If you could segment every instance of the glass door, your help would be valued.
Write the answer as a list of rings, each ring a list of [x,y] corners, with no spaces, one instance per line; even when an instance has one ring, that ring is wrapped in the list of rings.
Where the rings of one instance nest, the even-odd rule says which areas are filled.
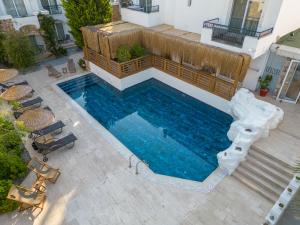
[[[231,30],[235,30],[240,33],[243,29],[246,35],[252,35],[252,32],[256,32],[258,27],[259,22],[261,17],[264,4],[264,0],[234,0],[230,21],[229,25]]]
[[[59,41],[61,41],[65,40],[65,34],[63,26],[64,25],[60,22],[56,22],[55,24],[55,28],[58,42]]]
[[[242,30],[244,19],[245,13],[247,6],[248,0],[234,0],[234,2],[231,15],[229,26],[231,27],[229,28],[237,31],[240,32],[241,28]]]
[[[292,60],[288,70],[286,76],[280,89],[277,98],[277,100],[281,100],[287,102],[293,103],[297,103],[299,99],[300,95],[300,61],[294,60]]]
[[[247,13],[245,19],[244,26],[244,30],[245,28],[246,32],[250,32],[248,35],[252,35],[251,32],[255,32],[254,33],[253,36],[256,33],[258,26],[262,13],[264,4],[264,2],[260,0],[250,0],[249,3]]]

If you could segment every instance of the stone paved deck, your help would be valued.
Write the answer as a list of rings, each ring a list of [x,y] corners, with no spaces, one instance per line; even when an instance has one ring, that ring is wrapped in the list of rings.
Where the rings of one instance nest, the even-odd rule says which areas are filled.
[[[36,218],[29,212],[20,213],[16,212],[0,216],[0,225],[116,225],[258,225],[262,223],[265,216],[271,207],[270,203],[262,197],[242,184],[233,177],[226,177],[209,193],[205,193],[160,185],[151,181],[135,175],[133,169],[128,169],[128,161],[118,153],[106,138],[89,124],[86,118],[78,112],[74,105],[67,101],[53,88],[52,83],[57,81],[53,78],[49,78],[45,70],[38,70],[20,78],[27,79],[37,93],[45,100],[44,104],[49,105],[53,110],[57,118],[63,120],[67,125],[66,133],[71,130],[79,139],[74,149],[57,151],[49,155],[49,164],[61,168],[62,174],[56,184],[48,184],[47,199],[43,212]],[[33,178],[33,173],[24,181],[24,185],[29,184]],[[37,155],[27,144],[31,154]],[[78,58],[81,55],[73,55]],[[58,63],[58,67],[63,66]]]

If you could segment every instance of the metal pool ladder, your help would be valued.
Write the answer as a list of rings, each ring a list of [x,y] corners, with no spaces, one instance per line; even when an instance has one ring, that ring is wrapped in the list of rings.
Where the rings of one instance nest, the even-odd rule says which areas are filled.
[[[146,161],[140,160],[136,163],[135,168],[135,174],[138,175],[139,173],[139,165],[142,163],[148,167],[150,166],[145,162]],[[132,154],[129,158],[129,168],[132,168],[132,158],[136,155]]]

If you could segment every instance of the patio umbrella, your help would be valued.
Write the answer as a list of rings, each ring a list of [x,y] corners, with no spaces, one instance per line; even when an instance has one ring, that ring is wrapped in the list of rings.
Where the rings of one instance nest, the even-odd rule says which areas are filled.
[[[18,71],[14,69],[0,69],[0,83],[2,83],[6,82],[11,79],[17,76],[18,75]]]
[[[37,108],[37,109],[28,110],[23,113],[18,119],[18,121],[22,121],[27,129],[31,131],[38,130],[39,130],[48,126],[52,124],[55,120],[54,114],[49,110],[41,108]]]
[[[1,94],[1,98],[7,101],[15,101],[20,100],[24,98],[29,95],[32,91],[32,88],[28,85],[17,85],[9,88],[4,92]]]

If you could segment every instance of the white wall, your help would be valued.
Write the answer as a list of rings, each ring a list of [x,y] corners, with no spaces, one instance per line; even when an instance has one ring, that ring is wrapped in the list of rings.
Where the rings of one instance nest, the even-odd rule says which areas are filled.
[[[265,54],[253,60],[252,61],[248,70],[245,78],[243,82],[243,87],[244,87],[253,91],[256,89],[259,77],[261,76],[265,68],[269,54],[269,52],[266,52]]]
[[[121,8],[121,10],[122,20],[125,21],[133,23],[146,27],[150,27],[158,25],[163,23],[164,22],[163,20],[162,11],[150,13],[146,13],[129,9],[125,8]]]
[[[283,1],[276,24],[274,31],[274,34],[278,37],[284,36],[286,34],[290,32],[299,28],[300,28],[300,1],[298,0],[283,0]]]

